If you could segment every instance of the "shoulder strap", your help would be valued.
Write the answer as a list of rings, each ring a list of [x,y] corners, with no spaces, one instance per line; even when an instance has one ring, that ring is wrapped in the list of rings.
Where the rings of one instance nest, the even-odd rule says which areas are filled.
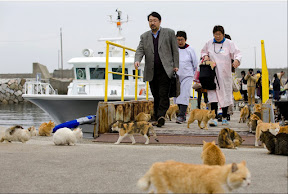
[[[219,81],[218,80],[216,72],[216,65],[214,68],[215,72],[215,75],[219,89],[220,89]]]

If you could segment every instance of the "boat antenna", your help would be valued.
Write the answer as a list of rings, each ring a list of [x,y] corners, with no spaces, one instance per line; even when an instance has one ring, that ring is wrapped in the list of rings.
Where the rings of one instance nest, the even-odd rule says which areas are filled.
[[[118,30],[119,34],[119,36],[121,36],[122,26],[123,23],[127,23],[129,21],[128,16],[127,14],[127,19],[126,21],[122,21],[122,11],[121,11],[117,8],[116,10],[117,14],[117,18],[114,22],[112,19],[112,15],[109,15],[110,19],[111,24],[112,23],[116,23],[117,25]]]

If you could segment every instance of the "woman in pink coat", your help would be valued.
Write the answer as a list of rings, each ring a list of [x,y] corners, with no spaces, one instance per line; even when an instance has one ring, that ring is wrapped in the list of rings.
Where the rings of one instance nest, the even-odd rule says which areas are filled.
[[[242,57],[240,51],[234,43],[230,40],[225,38],[225,32],[222,26],[218,25],[214,27],[213,32],[214,39],[209,40],[205,45],[201,51],[201,57],[204,57],[204,61],[212,61],[216,62],[216,75],[218,79],[218,84],[215,78],[216,90],[207,90],[208,96],[208,103],[211,103],[211,110],[215,110],[217,116],[218,104],[222,109],[222,125],[228,125],[227,118],[227,114],[228,106],[233,104],[232,80],[231,65],[235,68],[239,66]],[[217,119],[213,120],[213,125],[217,126]],[[232,65],[231,59],[235,60]]]

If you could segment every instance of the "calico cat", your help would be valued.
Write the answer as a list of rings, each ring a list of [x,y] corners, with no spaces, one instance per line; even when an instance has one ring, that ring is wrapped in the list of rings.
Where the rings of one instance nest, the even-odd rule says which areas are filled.
[[[255,138],[255,146],[259,146],[258,143],[258,141],[262,132],[265,131],[269,130],[273,135],[275,135],[279,132],[280,128],[280,124],[278,123],[265,123],[261,121],[263,120],[258,120],[257,123]]]
[[[201,155],[202,161],[203,159],[203,164],[212,165],[225,165],[225,156],[219,147],[215,145],[215,141],[209,142],[205,142],[203,139],[203,150]]]
[[[205,129],[208,130],[207,124],[210,119],[214,119],[216,117],[215,110],[207,110],[199,109],[195,109],[191,111],[189,119],[187,123],[187,128],[189,128],[190,123],[193,123],[196,119],[198,122],[198,127],[199,125],[200,129],[203,129],[201,126],[202,120],[204,124],[204,129]]]
[[[55,123],[50,120],[47,124],[46,122],[42,123],[39,127],[39,131],[38,129],[39,132],[39,135],[42,136],[51,136],[52,131],[55,126]]]
[[[149,133],[150,129],[156,141],[159,142],[159,141],[152,125],[152,124],[146,121],[138,121],[140,122],[134,121],[127,122],[119,121],[114,122],[111,127],[112,131],[118,131],[119,133],[119,137],[116,143],[114,144],[120,144],[121,141],[128,135],[132,142],[132,144],[135,144],[136,142],[133,136],[134,133],[138,133],[143,135],[146,139],[146,140],[145,144],[149,144],[149,137],[150,137]]]
[[[179,108],[177,104],[172,104],[174,105],[170,105],[170,106],[166,113],[165,117],[169,119],[171,122],[173,117],[174,118],[176,119],[177,115],[176,117],[177,113],[179,113]]]
[[[288,155],[288,134],[284,133],[280,133],[275,136],[269,131],[262,131],[261,135],[260,136],[260,141],[264,144],[265,144],[266,149],[268,150],[270,154],[284,155]]]
[[[210,166],[210,165],[189,164],[180,162],[172,161],[167,161],[165,162],[158,162],[154,163],[148,171],[143,177],[138,180],[137,185],[141,190],[146,191],[148,190],[151,184],[153,185],[156,190],[156,193],[223,193],[242,187],[250,186],[251,180],[251,174],[246,166],[246,162],[228,164],[223,166],[215,165]],[[149,193],[154,193],[153,191]]]
[[[141,112],[135,117],[135,121],[147,121],[147,122],[151,119],[151,115],[149,114],[143,113],[145,112]]]
[[[247,124],[249,128],[249,132],[251,133],[256,131],[257,123],[258,120],[261,120],[261,113],[259,112],[253,112],[255,113],[251,115],[249,120]]]
[[[34,126],[27,128],[29,129],[25,129],[21,126],[17,125],[6,129],[3,136],[0,138],[0,142],[6,141],[11,143],[13,141],[18,141],[24,143],[26,143],[26,141],[30,140],[32,136],[36,136],[37,132],[36,133],[36,128]]]
[[[229,128],[223,128],[220,132],[218,136],[218,144],[220,148],[235,148],[241,145],[244,140],[242,138],[238,133],[233,130]]]
[[[249,109],[247,105],[246,105],[241,109],[240,114],[239,124],[241,121],[241,119],[243,123],[245,123],[247,119],[248,118],[250,113]]]

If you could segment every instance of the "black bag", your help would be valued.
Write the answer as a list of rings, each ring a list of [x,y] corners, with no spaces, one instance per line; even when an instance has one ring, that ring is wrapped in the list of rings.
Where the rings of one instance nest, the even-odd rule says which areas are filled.
[[[200,71],[199,80],[201,84],[203,89],[211,90],[215,90],[216,88],[215,78],[216,76],[217,81],[218,83],[218,81],[215,70],[216,67],[215,67],[212,69],[210,65],[211,64],[206,64],[206,62],[202,62],[204,63],[200,64]],[[219,87],[219,82],[218,85]]]
[[[178,97],[180,94],[180,86],[179,77],[176,72],[174,72],[170,82],[169,94],[169,98],[172,97]]]

